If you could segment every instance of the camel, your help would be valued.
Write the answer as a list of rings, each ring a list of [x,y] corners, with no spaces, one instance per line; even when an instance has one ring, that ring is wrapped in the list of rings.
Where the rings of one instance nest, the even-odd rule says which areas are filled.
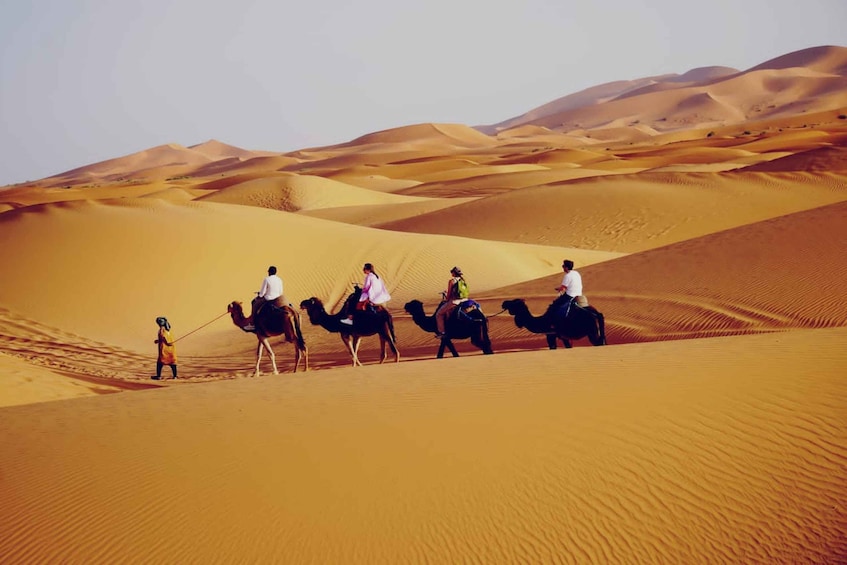
[[[381,353],[380,365],[387,359],[386,346],[387,342],[395,356],[395,362],[399,362],[400,358],[399,350],[397,349],[392,316],[388,311],[380,307],[375,312],[369,311],[355,311],[355,305],[362,290],[357,285],[354,291],[347,299],[341,310],[335,314],[327,313],[323,304],[318,298],[312,297],[300,303],[300,308],[306,310],[312,325],[319,325],[331,333],[339,333],[341,338],[352,358],[353,367],[362,365],[357,355],[360,342],[362,337],[376,335],[380,337]],[[353,312],[353,322],[351,326],[340,322],[348,316],[347,312]]]
[[[285,341],[294,344],[295,354],[294,373],[298,370],[301,358],[304,358],[305,365],[304,370],[308,372],[308,351],[301,330],[299,313],[289,306],[278,308],[266,303],[256,316],[255,323],[255,332],[258,342],[255,374],[257,378],[260,374],[260,365],[263,349],[267,349],[273,368],[273,374],[279,374],[275,360],[275,356],[270,344],[269,337],[280,335],[284,336]],[[253,320],[244,316],[241,302],[233,301],[227,307],[235,326],[242,328]]]
[[[572,304],[565,318],[556,301],[550,306],[543,316],[536,317],[532,315],[523,299],[506,300],[502,304],[502,308],[515,317],[515,323],[517,327],[524,328],[533,333],[546,334],[549,348],[556,349],[556,338],[560,339],[566,348],[572,348],[571,340],[587,337],[594,346],[606,345],[604,315],[591,306],[585,308]]]
[[[443,358],[445,347],[450,351],[453,357],[459,357],[451,339],[465,339],[470,338],[472,344],[481,349],[484,354],[493,354],[488,333],[488,322],[481,310],[477,308],[461,316],[451,315],[445,327],[446,336],[441,339],[436,358]],[[427,316],[424,310],[423,303],[417,300],[413,300],[404,305],[404,310],[411,315],[416,325],[427,332],[436,333],[436,326],[435,315]],[[460,312],[457,307],[456,313]]]

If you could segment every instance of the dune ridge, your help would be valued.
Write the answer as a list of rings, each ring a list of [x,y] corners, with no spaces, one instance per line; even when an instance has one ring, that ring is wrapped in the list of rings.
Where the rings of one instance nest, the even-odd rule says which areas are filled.
[[[289,173],[282,176],[257,179],[227,187],[198,199],[213,202],[242,204],[248,202],[257,206],[290,212],[347,206],[363,206],[367,205],[419,203],[425,200],[418,197],[387,194],[357,187],[321,177]]]

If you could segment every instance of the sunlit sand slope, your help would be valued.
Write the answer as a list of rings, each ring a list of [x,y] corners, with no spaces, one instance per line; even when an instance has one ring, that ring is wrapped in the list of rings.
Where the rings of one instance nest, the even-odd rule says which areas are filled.
[[[377,224],[387,230],[463,235],[467,237],[625,252],[640,251],[794,212],[847,199],[847,184],[842,176],[830,174],[784,174],[742,173],[708,174],[653,173],[636,175],[595,178],[515,191],[401,220]]]
[[[300,377],[233,381],[0,409],[3,479],[0,483],[0,551],[6,563],[57,562],[413,562],[719,562],[838,563],[847,558],[847,425],[845,328],[763,335],[505,355],[346,369]]]
[[[435,295],[446,286],[450,268],[458,263],[472,279],[477,292],[557,272],[565,248],[492,242],[455,237],[397,233],[338,223],[258,207],[204,202],[175,203],[152,198],[126,200],[75,202],[28,207],[0,214],[0,236],[17,244],[0,247],[0,264],[14,265],[14,275],[5,279],[0,305],[18,314],[86,338],[137,351],[150,351],[156,329],[154,318],[168,316],[178,336],[225,313],[227,304],[236,299],[248,303],[258,289],[269,265],[277,265],[285,283],[285,295],[295,303],[314,295],[333,307],[351,291],[351,283],[363,281],[362,264],[371,261],[385,279],[397,308],[410,298]],[[582,263],[591,263],[619,256],[602,251],[577,252]],[[195,338],[181,347],[186,354],[211,353]],[[231,326],[206,329],[202,335],[240,331]]]
[[[843,326],[847,325],[847,266],[843,252],[847,243],[847,203],[842,202],[712,234],[660,248],[581,268],[586,294],[593,305],[605,314],[609,343],[690,338],[792,329]],[[541,314],[552,298],[552,289],[561,279],[560,274],[483,293],[483,298],[524,297],[536,315]],[[543,336],[536,336],[540,347],[544,344]]]
[[[96,382],[74,378],[52,369],[31,363],[15,355],[11,355],[4,351],[0,353],[0,407],[7,406],[73,398],[116,392],[123,388],[105,381]]]
[[[419,197],[395,195],[366,189],[325,178],[290,173],[272,177],[252,180],[224,188],[200,199],[212,202],[249,205],[291,212],[296,211],[340,207],[423,202],[427,200]]]

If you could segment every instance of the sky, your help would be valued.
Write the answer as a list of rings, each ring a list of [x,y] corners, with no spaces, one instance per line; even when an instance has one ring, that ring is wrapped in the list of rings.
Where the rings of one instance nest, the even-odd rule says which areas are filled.
[[[490,0],[380,0],[301,2],[274,0],[0,0],[0,185],[25,182],[168,143],[190,146],[213,139],[246,149],[284,152],[345,142],[371,132],[423,122],[458,123],[472,126],[498,123],[566,95],[603,83],[685,71],[703,66],[725,66],[744,70],[781,55],[817,45],[847,45],[847,0],[526,0],[497,2]]]

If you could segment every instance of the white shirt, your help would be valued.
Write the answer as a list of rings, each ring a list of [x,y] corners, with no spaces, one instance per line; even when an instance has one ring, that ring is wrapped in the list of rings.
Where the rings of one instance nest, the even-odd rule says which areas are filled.
[[[274,300],[283,294],[283,283],[280,277],[276,275],[270,275],[264,279],[263,283],[258,295],[268,301]]]
[[[575,297],[582,295],[583,291],[583,286],[581,276],[576,270],[571,270],[564,275],[561,285],[566,287],[566,293],[568,296]]]
[[[387,291],[381,278],[377,277],[374,273],[368,273],[365,278],[361,295],[359,301],[362,302],[368,300],[374,304],[383,304],[390,300],[391,296]]]

